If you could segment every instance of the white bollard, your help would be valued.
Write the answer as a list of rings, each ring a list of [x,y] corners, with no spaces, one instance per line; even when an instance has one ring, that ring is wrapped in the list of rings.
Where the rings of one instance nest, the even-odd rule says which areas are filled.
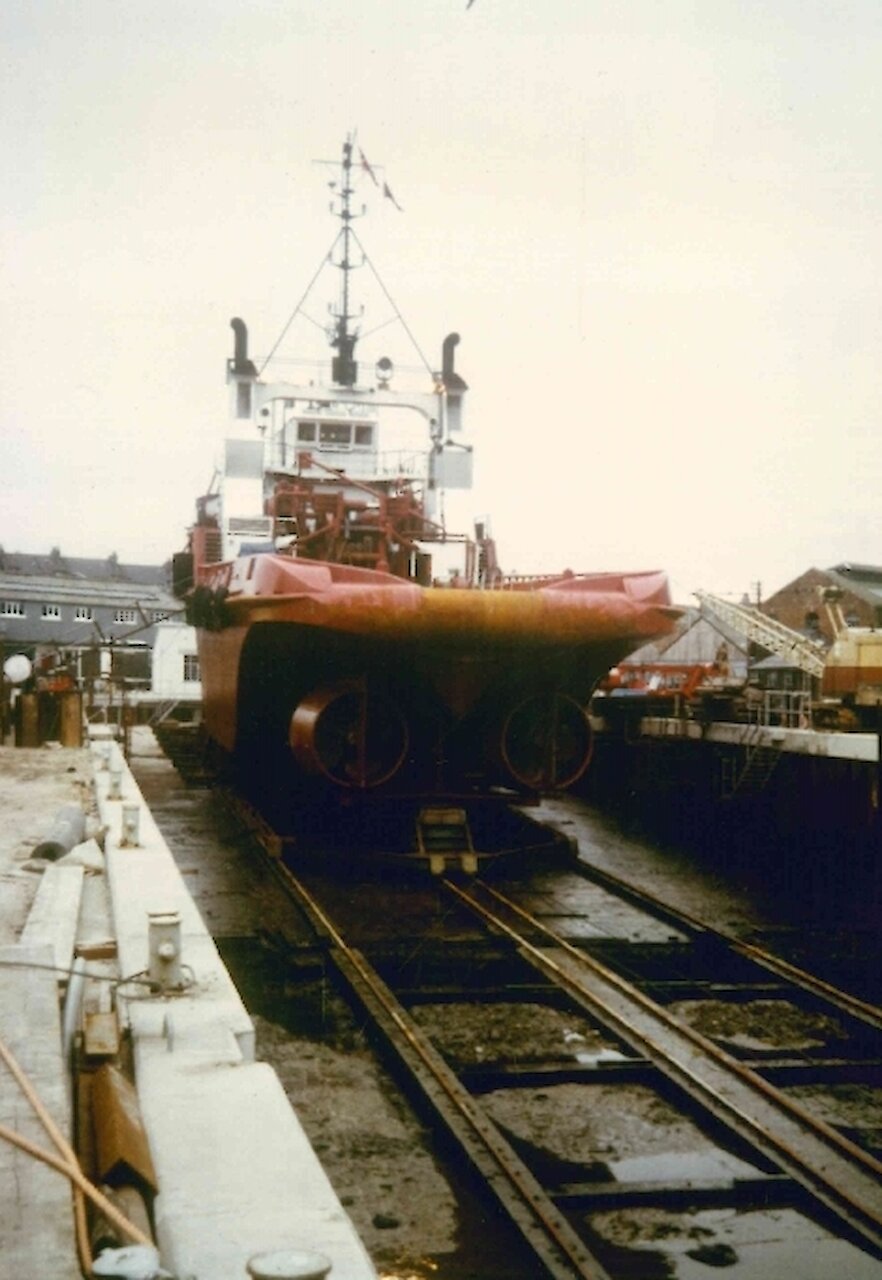
[[[109,787],[107,797],[110,800],[118,800],[122,798],[121,791],[122,771],[118,765],[110,766],[109,773]]]
[[[151,984],[161,991],[180,990],[182,986],[181,953],[181,925],[179,912],[150,912],[148,916],[148,943],[149,959],[148,974]]]
[[[122,805],[122,828],[120,846],[130,848],[139,847],[139,828],[140,806],[135,803]]]
[[[254,1255],[247,1263],[247,1272],[251,1280],[324,1280],[331,1270],[333,1264],[327,1257],[316,1252],[294,1249],[282,1249]]]

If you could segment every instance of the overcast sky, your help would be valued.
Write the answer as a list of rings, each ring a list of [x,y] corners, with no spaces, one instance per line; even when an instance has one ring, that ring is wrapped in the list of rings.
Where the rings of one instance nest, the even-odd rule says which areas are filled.
[[[667,568],[680,601],[696,589],[769,594],[811,565],[882,560],[878,508],[882,461],[882,6],[879,1],[633,0],[447,0],[150,0],[4,0],[0,111],[3,183],[0,348],[0,543],[7,549],[159,562],[183,545],[195,495],[207,486],[226,426],[225,360],[231,349],[230,316],[246,318],[255,355],[269,351],[334,237],[324,168],[351,130],[404,211],[376,196],[365,174],[358,192],[369,208],[358,234],[431,364],[451,328],[462,334],[457,364],[470,386],[465,419],[476,450],[476,485],[468,514],[490,514],[503,566],[514,571]],[[282,353],[293,358],[322,335],[293,328]],[[308,309],[321,320],[337,286],[331,272]],[[385,328],[361,352],[369,361],[399,340]]]

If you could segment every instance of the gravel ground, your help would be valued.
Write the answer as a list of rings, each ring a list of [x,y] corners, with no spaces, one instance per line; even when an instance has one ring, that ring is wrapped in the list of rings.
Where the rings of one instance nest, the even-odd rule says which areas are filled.
[[[711,1000],[679,1001],[668,1006],[670,1011],[702,1034],[734,1047],[761,1050],[779,1049],[794,1052],[821,1047],[847,1038],[847,1033],[835,1018],[815,1012],[804,1011],[783,1000],[763,999],[734,1004]]]
[[[388,1275],[418,1275],[428,1255],[442,1255],[456,1249],[457,1205],[447,1180],[428,1148],[427,1135],[390,1081],[378,1071],[374,1055],[356,1042],[337,1047],[310,1039],[292,1037],[286,1029],[261,1017],[255,1018],[259,1056],[272,1064],[312,1143],[375,1263]]]

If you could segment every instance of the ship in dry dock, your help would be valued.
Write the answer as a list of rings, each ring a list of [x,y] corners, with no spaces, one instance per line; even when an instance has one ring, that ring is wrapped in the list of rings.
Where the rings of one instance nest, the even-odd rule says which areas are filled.
[[[249,355],[246,325],[234,318],[234,352],[226,367],[233,426],[212,491],[199,499],[187,553],[176,558],[177,590],[188,598],[188,616],[198,631],[206,732],[245,776],[298,798],[365,795],[466,796],[499,789],[517,794],[565,788],[585,774],[593,741],[586,706],[595,683],[617,660],[674,624],[664,572],[560,572],[527,578],[504,574],[486,521],[464,535],[448,528],[443,494],[472,486],[472,452],[463,435],[463,408],[468,388],[455,366],[457,333],[443,340],[439,367],[421,391],[397,390],[391,360],[379,359],[372,383],[364,381],[355,356],[360,333],[350,291],[356,240],[352,202],[359,169],[352,139],[346,139],[334,193],[340,229],[328,258],[340,269],[340,296],[332,312],[330,381],[301,384],[265,381]],[[386,449],[383,436],[388,416],[407,414],[421,427],[422,447],[407,454]]]

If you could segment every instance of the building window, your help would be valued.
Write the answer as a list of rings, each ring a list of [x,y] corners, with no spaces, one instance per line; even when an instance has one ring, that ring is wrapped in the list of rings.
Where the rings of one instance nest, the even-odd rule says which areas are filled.
[[[197,654],[183,654],[183,678],[185,682],[197,682],[200,680],[199,659]]]
[[[45,620],[57,620],[61,618],[61,607],[56,604],[43,604],[42,608],[41,617]]]
[[[92,620],[92,609],[90,606],[80,605],[75,607],[75,620],[88,622]]]
[[[160,623],[169,620],[169,613],[162,611],[152,611],[151,616],[153,623]]]
[[[134,609],[121,608],[116,610],[114,614],[114,622],[119,623],[133,623],[137,621],[137,611]]]
[[[3,601],[0,605],[0,616],[9,617],[26,617],[24,603],[17,601]]]

